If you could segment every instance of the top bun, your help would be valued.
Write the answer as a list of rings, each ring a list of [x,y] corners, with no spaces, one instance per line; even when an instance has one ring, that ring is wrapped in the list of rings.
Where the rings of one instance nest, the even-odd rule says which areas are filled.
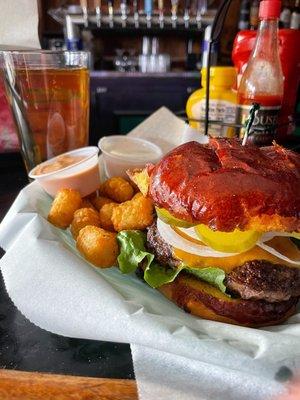
[[[208,145],[202,145],[196,142],[189,142],[178,147],[169,153],[153,168],[149,167],[150,182],[149,193],[156,206],[167,209],[175,217],[191,222],[202,223],[215,230],[230,232],[237,228],[241,230],[274,231],[300,232],[300,159],[299,155],[276,144],[272,146],[258,148],[251,144],[242,146],[239,139],[211,138]]]

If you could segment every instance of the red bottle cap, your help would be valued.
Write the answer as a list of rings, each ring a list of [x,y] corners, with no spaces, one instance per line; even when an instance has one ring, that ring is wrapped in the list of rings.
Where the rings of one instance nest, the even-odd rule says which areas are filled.
[[[259,11],[259,18],[262,19],[267,19],[271,18],[272,19],[279,18],[281,9],[281,1],[279,0],[263,0],[260,2]]]

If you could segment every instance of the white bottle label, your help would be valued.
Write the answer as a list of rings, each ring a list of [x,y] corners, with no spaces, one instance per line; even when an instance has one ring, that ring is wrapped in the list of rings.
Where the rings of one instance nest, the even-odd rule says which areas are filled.
[[[209,119],[210,123],[209,125],[208,134],[213,137],[223,137],[230,136],[229,131],[230,127],[220,125],[220,122],[234,125],[236,121],[236,104],[228,101],[220,100],[209,100]],[[204,121],[205,117],[205,111],[206,107],[205,102],[205,98],[192,106],[191,111],[194,119]],[[198,126],[202,131],[204,126],[204,122],[199,122]],[[211,123],[211,121],[215,121],[216,123]]]

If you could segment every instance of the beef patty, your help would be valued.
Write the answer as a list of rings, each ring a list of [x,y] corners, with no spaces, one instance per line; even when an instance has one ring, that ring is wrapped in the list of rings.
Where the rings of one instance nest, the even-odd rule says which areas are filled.
[[[225,284],[229,292],[239,295],[242,299],[263,300],[270,302],[278,302],[285,301],[291,298],[300,296],[300,269],[296,268],[291,268],[284,265],[277,264],[273,264],[265,260],[254,260],[237,267],[225,276]],[[173,256],[172,246],[165,242],[159,234],[155,221],[147,230],[147,249],[154,254],[158,262],[162,265],[176,267],[180,264],[180,260]]]
[[[257,260],[253,261],[250,261],[236,268],[230,273],[226,277],[225,283],[227,288],[234,293],[238,294],[244,299],[264,299],[270,302],[276,302],[288,300],[292,297],[300,296],[300,269],[296,268],[292,268],[278,264],[273,264],[264,260]]]
[[[156,221],[154,221],[151,226],[147,228],[147,249],[154,254],[157,261],[162,265],[174,267],[178,267],[181,263],[179,259],[173,256],[172,246],[167,243],[160,235],[158,231]]]

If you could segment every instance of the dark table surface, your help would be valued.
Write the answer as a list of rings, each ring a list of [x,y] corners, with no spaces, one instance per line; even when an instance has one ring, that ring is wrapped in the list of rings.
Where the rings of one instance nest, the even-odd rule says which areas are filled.
[[[134,379],[131,354],[129,345],[99,341],[76,339],[56,335],[41,329],[29,322],[16,308],[8,296],[1,275],[0,282],[0,368],[14,369],[19,370],[57,373],[95,377]],[[0,154],[0,222],[18,193],[28,182],[26,172],[19,154]],[[5,252],[0,248],[0,257]]]

